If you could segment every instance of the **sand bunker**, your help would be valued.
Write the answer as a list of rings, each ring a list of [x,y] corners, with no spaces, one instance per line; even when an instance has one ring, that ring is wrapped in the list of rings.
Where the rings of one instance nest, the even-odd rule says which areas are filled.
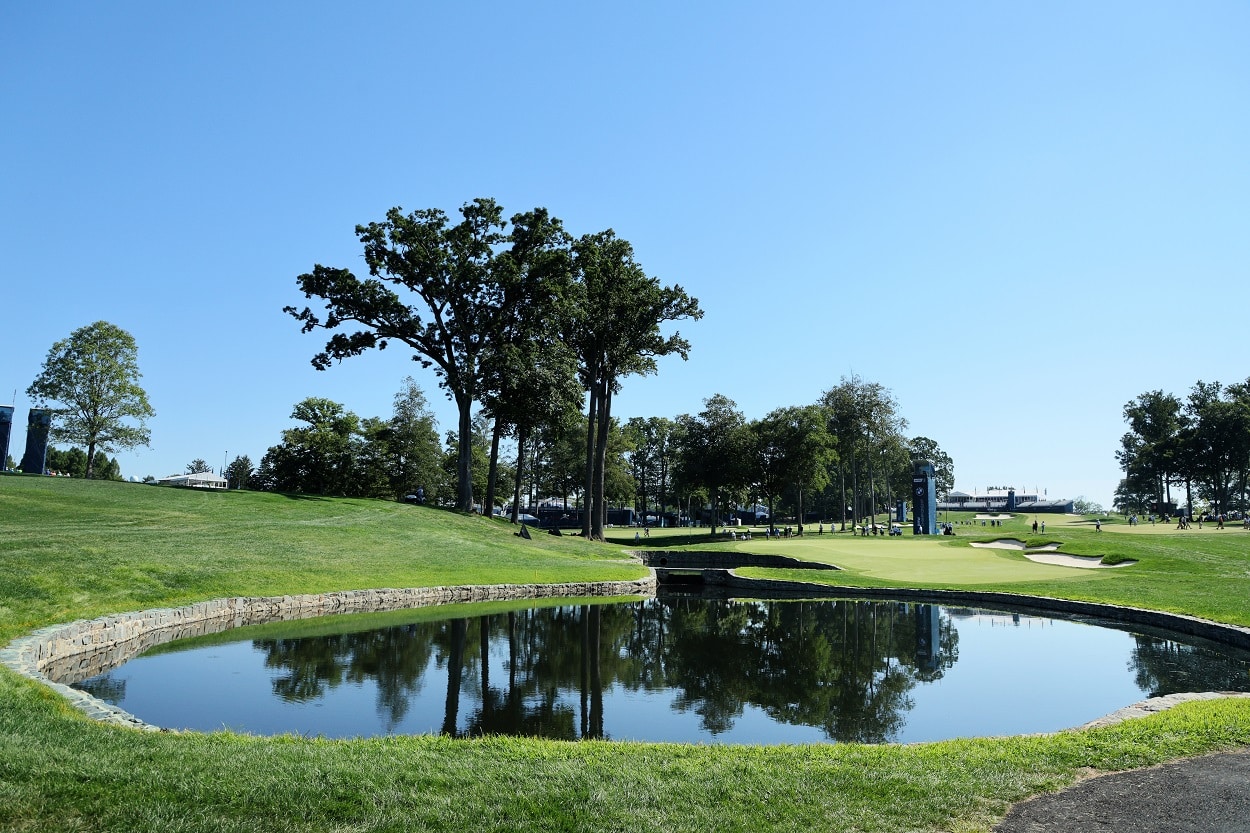
[[[1017,539],[1001,539],[991,542],[983,543],[971,542],[971,546],[981,548],[1005,549],[1021,552],[1026,558],[1037,563],[1092,569],[1099,569],[1121,567],[1136,563],[1135,561],[1126,561],[1116,564],[1103,564],[1100,556],[1080,556],[1058,553],[1059,543],[1049,543],[1041,547],[1027,548],[1024,542]]]
[[[1009,520],[1013,518],[1013,514],[990,514],[980,513],[974,516],[974,520]]]

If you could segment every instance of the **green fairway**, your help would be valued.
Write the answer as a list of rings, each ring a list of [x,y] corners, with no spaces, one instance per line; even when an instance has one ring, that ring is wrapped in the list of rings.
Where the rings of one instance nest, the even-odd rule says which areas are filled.
[[[145,733],[93,723],[54,693],[5,669],[0,672],[0,830],[202,831],[409,830],[738,830],[987,831],[1016,799],[1071,783],[1082,774],[1148,765],[1181,756],[1250,745],[1250,700],[1196,703],[1114,727],[1035,737],[957,741],[911,746],[818,745],[765,748],[428,737],[335,741],[296,737],[262,738],[222,733]],[[500,522],[387,502],[179,490],[131,484],[0,476],[0,644],[49,623],[233,595],[282,595],[355,588],[626,579],[646,574],[625,552],[635,547],[633,530],[616,530],[607,546],[537,533],[529,542]],[[954,538],[857,538],[838,532],[787,540],[709,541],[705,530],[654,530],[643,545],[779,553],[836,564],[841,572],[753,570],[743,572],[848,585],[994,589],[1184,611],[1226,622],[1250,624],[1250,536],[1240,530],[1176,532],[1109,525],[1099,534],[1083,519],[1047,519],[1046,536],[1032,534],[1030,517],[994,528],[960,524]],[[1090,570],[1034,564],[1015,552],[972,549],[968,541],[1012,537],[1034,543],[1061,542],[1063,552],[1137,561],[1126,568]]]

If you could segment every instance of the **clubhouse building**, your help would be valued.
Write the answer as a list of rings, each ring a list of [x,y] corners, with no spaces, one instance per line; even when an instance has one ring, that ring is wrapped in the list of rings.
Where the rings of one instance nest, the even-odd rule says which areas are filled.
[[[954,489],[945,498],[937,503],[937,511],[971,511],[1070,514],[1074,512],[1074,500],[1061,498],[1053,499],[1047,497],[1044,491],[1040,494],[1025,492],[1019,493],[1013,488],[1000,489],[996,488],[977,494],[968,494]]]

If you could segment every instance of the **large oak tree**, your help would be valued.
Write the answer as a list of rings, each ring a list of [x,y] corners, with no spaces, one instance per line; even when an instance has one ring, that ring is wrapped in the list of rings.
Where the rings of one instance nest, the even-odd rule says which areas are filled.
[[[312,361],[315,368],[326,369],[332,362],[398,341],[413,349],[413,359],[426,368],[433,367],[458,410],[457,509],[472,512],[473,406],[481,395],[487,372],[484,354],[507,322],[537,298],[534,281],[514,280],[516,262],[527,260],[524,255],[502,259],[503,252],[545,243],[540,235],[509,235],[501,207],[491,199],[479,198],[460,207],[461,221],[453,224],[442,210],[427,209],[405,214],[399,206],[389,210],[384,221],[356,226],[370,276],[361,280],[349,270],[318,265],[296,279],[306,298],[324,299],[324,313],[287,306],[284,311],[303,323],[303,332],[353,327],[355,331],[334,333]]]

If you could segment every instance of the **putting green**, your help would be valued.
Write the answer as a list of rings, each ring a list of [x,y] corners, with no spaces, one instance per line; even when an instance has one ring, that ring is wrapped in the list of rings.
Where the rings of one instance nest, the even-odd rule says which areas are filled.
[[[1025,538],[1030,531],[1031,516],[1020,516],[998,528],[972,524],[956,526],[956,536],[859,536],[828,531],[818,535],[810,524],[804,537],[787,539],[767,538],[756,528],[751,541],[733,540],[720,536],[708,541],[706,532],[692,536],[690,530],[654,530],[641,546],[668,547],[783,555],[835,565],[845,571],[840,577],[834,574],[803,576],[808,580],[837,583],[856,576],[903,585],[923,584],[927,586],[1011,584],[1059,581],[1085,582],[1106,580],[1109,571],[1036,563],[1016,551],[970,547],[970,542],[1012,537]],[[1054,530],[1056,542],[1073,538],[1069,527],[1081,528],[1082,518],[1058,516],[1047,518],[1048,532]],[[771,571],[760,569],[742,570],[743,575],[768,576]],[[622,534],[611,537],[618,543],[634,545]]]
[[[1034,563],[1018,552],[970,547],[968,540],[925,538],[871,538],[826,535],[773,543],[767,550],[753,547],[754,541],[726,542],[736,551],[774,553],[833,564],[850,573],[884,581],[932,584],[994,584],[1062,580],[1085,581],[1098,579],[1091,571],[1078,568]]]

